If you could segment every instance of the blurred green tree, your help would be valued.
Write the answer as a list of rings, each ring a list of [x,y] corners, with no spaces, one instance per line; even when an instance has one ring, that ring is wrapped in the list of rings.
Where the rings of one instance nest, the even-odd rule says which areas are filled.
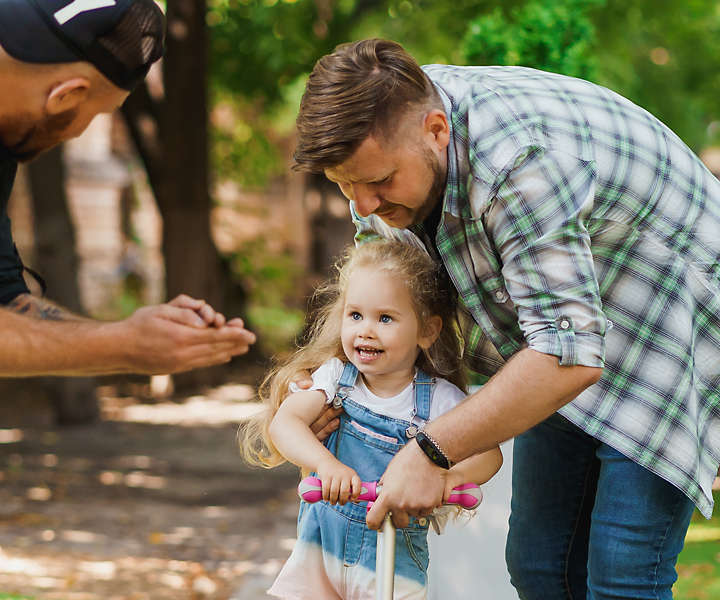
[[[593,13],[593,19],[598,33],[595,51],[598,64],[598,82],[619,92],[654,114],[669,126],[696,152],[708,145],[720,143],[720,6],[717,0],[687,0],[681,3],[670,0],[607,0],[606,8]]]
[[[605,0],[561,0],[551,3],[533,0],[509,10],[498,8],[477,18],[470,23],[462,45],[465,61],[470,64],[520,65],[592,80],[596,77],[596,60],[593,52],[596,38],[595,29],[588,14],[591,9],[604,5]]]
[[[706,145],[720,142],[720,107],[717,102],[720,86],[720,6],[716,0],[695,0],[679,3],[668,0],[637,0],[633,2],[618,0],[557,0],[551,3],[529,0],[521,3],[505,3],[481,14],[471,21],[462,44],[463,60],[471,64],[523,65],[591,80],[617,91],[657,116],[679,135],[690,147],[698,151]]]
[[[385,0],[209,0],[207,18],[210,40],[210,77],[211,105],[223,110],[213,121],[213,164],[217,178],[228,177],[245,186],[262,187],[271,177],[285,172],[288,150],[282,145],[292,128],[294,116],[288,106],[296,107],[306,77],[318,58],[352,37],[352,29],[361,15],[380,9]]]

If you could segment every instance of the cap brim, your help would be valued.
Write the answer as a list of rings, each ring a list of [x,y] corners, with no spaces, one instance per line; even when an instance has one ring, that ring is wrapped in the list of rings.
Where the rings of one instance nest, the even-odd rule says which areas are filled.
[[[19,61],[37,63],[57,63],[74,62],[84,60],[76,54],[60,40],[33,6],[26,0],[0,0],[0,44],[8,54]]]

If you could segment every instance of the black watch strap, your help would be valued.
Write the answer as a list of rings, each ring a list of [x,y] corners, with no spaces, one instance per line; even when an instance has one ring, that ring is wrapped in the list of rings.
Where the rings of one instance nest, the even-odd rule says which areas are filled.
[[[422,450],[433,463],[441,468],[448,469],[451,467],[451,463],[447,456],[433,438],[423,431],[419,431],[414,438]]]

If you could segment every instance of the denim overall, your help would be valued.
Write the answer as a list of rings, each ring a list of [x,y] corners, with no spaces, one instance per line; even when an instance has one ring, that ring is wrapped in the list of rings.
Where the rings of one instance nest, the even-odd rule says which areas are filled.
[[[375,413],[351,400],[347,395],[354,386],[358,373],[353,363],[346,363],[333,404],[344,408],[339,427],[324,443],[341,462],[353,468],[363,481],[372,482],[380,479],[394,455],[428,421],[434,380],[418,370],[414,382],[414,407],[412,421],[399,420]],[[343,562],[344,577],[352,577],[351,566],[367,574],[362,567],[374,573],[376,560],[376,532],[366,527],[366,503],[348,503],[342,506],[321,501],[313,504],[301,503],[298,525],[298,540],[321,545],[324,555],[330,555]],[[427,539],[428,519],[412,519],[408,527],[396,531],[395,577],[412,580],[423,588],[427,583],[428,551]]]

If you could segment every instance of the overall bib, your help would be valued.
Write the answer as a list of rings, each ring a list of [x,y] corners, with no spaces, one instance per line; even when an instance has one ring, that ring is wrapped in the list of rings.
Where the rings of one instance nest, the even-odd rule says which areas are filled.
[[[284,569],[293,581],[293,593],[285,594],[291,587],[282,583],[283,571],[269,593],[282,592],[282,598],[341,598],[345,600],[369,600],[375,597],[375,574],[377,533],[366,526],[366,502],[348,503],[342,506],[321,501],[313,504],[301,502],[298,524],[298,542],[289,563],[295,558],[304,562],[306,581],[314,581],[313,568],[323,568],[334,591],[316,589],[311,597],[310,590],[301,591],[304,585],[288,563]],[[428,421],[434,381],[418,369],[414,382],[414,406],[411,421],[400,420],[375,413],[350,399],[347,392],[354,387],[358,373],[354,365],[346,362],[333,404],[344,408],[339,427],[325,442],[326,447],[342,462],[355,470],[362,481],[378,481],[396,453]],[[411,519],[409,527],[396,530],[395,599],[419,600],[426,597],[428,557],[428,518]],[[322,565],[319,558],[312,559],[310,555],[318,556],[318,548],[322,551]]]

